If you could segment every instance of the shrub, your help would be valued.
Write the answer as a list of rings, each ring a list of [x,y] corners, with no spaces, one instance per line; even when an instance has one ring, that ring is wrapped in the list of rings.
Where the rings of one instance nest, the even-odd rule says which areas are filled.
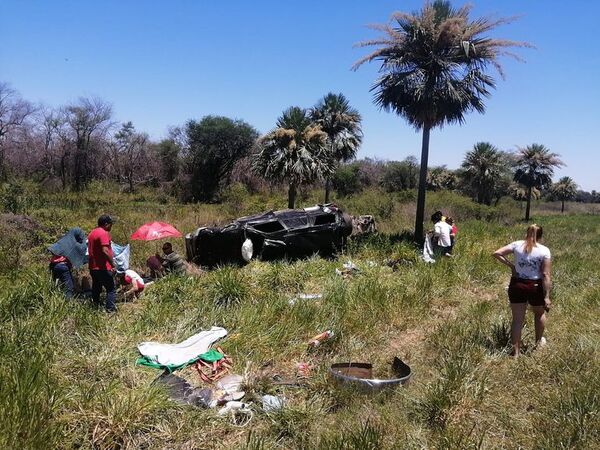
[[[363,186],[359,175],[360,167],[357,163],[352,163],[354,164],[342,165],[337,169],[332,180],[333,187],[339,196],[345,197],[346,196],[358,193],[362,190]]]
[[[10,213],[17,214],[22,211],[25,201],[25,196],[24,198],[25,190],[23,185],[17,182],[11,182],[5,186],[2,190],[2,196],[3,210]]]

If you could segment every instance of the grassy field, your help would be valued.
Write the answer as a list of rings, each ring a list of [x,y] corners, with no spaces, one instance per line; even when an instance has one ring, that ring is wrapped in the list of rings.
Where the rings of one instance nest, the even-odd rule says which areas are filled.
[[[194,278],[161,280],[134,303],[120,304],[118,314],[110,317],[87,304],[69,303],[51,287],[44,247],[69,227],[78,225],[89,231],[100,213],[108,212],[119,217],[112,236],[120,244],[144,221],[166,220],[186,233],[201,224],[218,223],[237,215],[285,205],[284,194],[251,197],[232,189],[225,205],[179,205],[159,193],[148,191],[136,194],[102,193],[102,185],[95,185],[86,195],[37,193],[22,207],[41,227],[28,233],[3,232],[0,244],[4,257],[0,282],[0,353],[4,362],[0,374],[0,448],[197,449],[211,448],[436,449],[543,449],[600,448],[600,267],[594,259],[600,245],[600,217],[594,214],[538,215],[535,220],[546,228],[546,243],[554,253],[554,306],[548,318],[547,348],[533,351],[533,324],[529,316],[523,338],[529,347],[525,356],[515,361],[506,355],[510,317],[505,290],[510,274],[490,257],[493,250],[525,234],[518,203],[506,202],[495,209],[479,206],[450,193],[435,193],[429,196],[428,210],[443,208],[458,219],[459,232],[456,258],[425,266],[401,233],[412,225],[413,208],[408,195],[384,195],[374,191],[338,202],[352,213],[375,213],[381,233],[353,244],[336,262],[315,258],[289,263],[254,262],[242,268],[225,267]],[[221,344],[233,358],[235,372],[249,375],[247,399],[258,406],[251,424],[239,429],[211,411],[178,406],[169,401],[164,392],[151,384],[160,372],[134,365],[139,341],[176,342],[213,325],[226,327],[230,334]],[[331,362],[371,361],[383,376],[393,356],[399,356],[412,366],[414,377],[407,387],[374,396],[333,388],[326,374]],[[305,388],[280,388],[256,378],[261,373],[293,376],[297,361],[314,365],[308,384]],[[269,414],[260,411],[258,398],[266,392],[287,398],[286,408]],[[133,265],[141,268],[146,257],[157,250],[157,243],[132,243]],[[326,328],[335,331],[335,338],[308,352],[306,341]],[[362,271],[348,280],[335,275],[335,269],[350,258]],[[323,293],[322,300],[288,303],[289,298],[298,293]],[[394,271],[383,262],[399,257],[406,261]],[[315,204],[317,193],[303,196],[303,205]],[[180,374],[199,384],[191,368]]]

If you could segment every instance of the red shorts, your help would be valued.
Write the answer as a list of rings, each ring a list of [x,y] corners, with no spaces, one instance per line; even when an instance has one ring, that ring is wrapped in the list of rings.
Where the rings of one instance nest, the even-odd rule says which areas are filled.
[[[528,303],[533,306],[544,306],[545,304],[544,297],[545,299],[542,280],[532,280],[517,278],[511,278],[508,290],[508,294],[510,303]]]

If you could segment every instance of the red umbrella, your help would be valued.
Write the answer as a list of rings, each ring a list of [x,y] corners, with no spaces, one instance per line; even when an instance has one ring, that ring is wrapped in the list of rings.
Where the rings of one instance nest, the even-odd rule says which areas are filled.
[[[160,239],[168,237],[181,237],[182,235],[176,228],[169,224],[162,222],[154,222],[150,223],[147,223],[143,225],[131,235],[131,240],[143,240],[148,241]]]

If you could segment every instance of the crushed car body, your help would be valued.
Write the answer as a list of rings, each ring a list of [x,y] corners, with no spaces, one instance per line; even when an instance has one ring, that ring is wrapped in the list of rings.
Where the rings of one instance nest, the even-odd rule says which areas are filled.
[[[347,237],[351,235],[353,230],[352,218],[344,213],[334,204],[327,204],[301,209],[274,211],[240,218],[223,227],[203,227],[186,235],[186,254],[189,261],[201,266],[213,267],[217,265],[231,263],[243,263],[255,258],[270,260],[285,258],[294,259],[318,254],[327,257],[333,255],[344,247]]]

